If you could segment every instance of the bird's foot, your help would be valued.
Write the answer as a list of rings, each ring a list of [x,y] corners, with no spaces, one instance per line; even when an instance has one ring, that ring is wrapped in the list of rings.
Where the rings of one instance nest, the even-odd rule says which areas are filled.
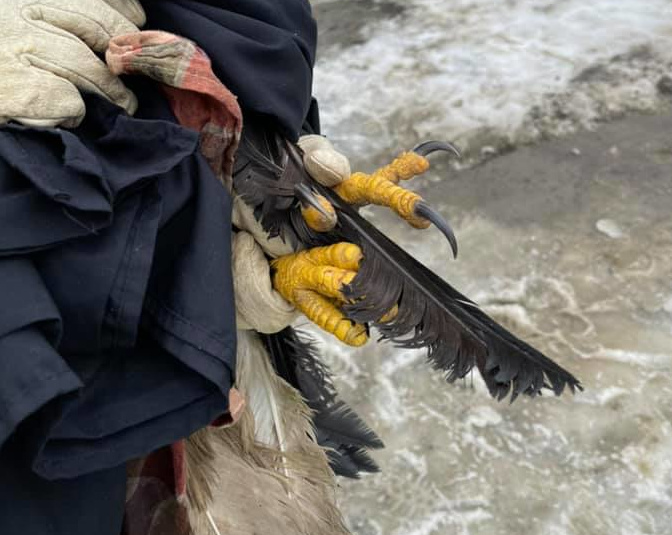
[[[363,253],[357,245],[343,242],[324,247],[317,247],[280,257],[272,261],[274,287],[282,296],[322,329],[334,335],[341,341],[352,346],[361,346],[367,342],[369,336],[367,326],[356,323],[346,317],[340,307],[348,302],[344,294],[345,287],[352,282],[358,272]]]
[[[454,254],[457,255],[457,243],[452,229],[439,213],[428,205],[421,196],[398,185],[402,181],[408,180],[427,171],[430,166],[427,156],[435,151],[447,151],[459,156],[457,149],[452,144],[430,141],[420,145],[410,152],[403,153],[392,162],[370,174],[357,172],[334,187],[334,191],[347,203],[355,205],[372,204],[389,207],[413,227],[423,229],[429,227],[432,222],[442,231],[449,241]]]

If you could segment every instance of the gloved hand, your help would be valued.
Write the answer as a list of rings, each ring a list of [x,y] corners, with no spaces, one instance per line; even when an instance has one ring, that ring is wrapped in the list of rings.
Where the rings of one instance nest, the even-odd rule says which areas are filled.
[[[138,0],[0,0],[0,124],[12,120],[28,125],[75,127],[84,117],[85,107],[79,91],[84,90],[97,93],[133,113],[137,106],[136,98],[93,52],[104,53],[110,38],[122,34],[136,32],[145,20],[144,12]]]
[[[361,346],[368,340],[367,326],[351,322],[341,310],[346,301],[344,289],[357,274],[362,256],[361,250],[355,244],[343,243],[301,251],[292,251],[289,242],[284,242],[279,238],[269,238],[253,211],[240,197],[234,200],[234,223],[238,228],[247,230],[250,234],[240,233],[238,261],[234,247],[234,277],[236,270],[236,294],[239,324],[246,326],[254,322],[254,329],[272,333],[293,319],[293,307],[305,314],[307,318],[348,345]],[[415,207],[424,204],[419,196],[396,185],[401,180],[407,180],[427,170],[429,164],[423,154],[414,152],[404,153],[393,162],[370,175],[350,172],[350,165],[346,157],[334,149],[330,141],[320,135],[303,136],[298,143],[303,153],[303,162],[306,169],[317,182],[332,189],[347,202],[358,205],[373,203],[391,207],[411,225],[421,228],[427,227],[430,223],[417,213]],[[316,230],[329,230],[335,221],[311,208],[301,211],[309,226]],[[262,249],[272,260],[272,288],[269,284],[269,270]],[[323,209],[333,209],[325,198],[316,196]],[[388,321],[399,312],[394,308],[380,321]],[[256,241],[259,247],[255,252],[251,246]]]
[[[269,238],[267,233],[254,215],[253,209],[239,197],[234,197],[233,222],[239,230],[233,237],[233,268],[237,323],[239,329],[252,329],[266,333],[278,332],[290,324],[298,315],[293,303],[286,300],[273,287],[270,268],[267,257],[276,258],[295,253],[290,244],[279,237]],[[347,158],[335,150],[329,141],[322,136],[311,135],[300,138],[299,144],[304,153],[304,163],[311,176],[323,185],[331,188],[350,176],[350,166]],[[364,339],[361,335],[353,337],[362,343]],[[361,333],[362,326],[358,326],[357,331]],[[354,334],[350,333],[346,335],[352,338]],[[341,327],[344,337],[346,332]]]
[[[306,135],[299,138],[298,145],[303,153],[303,159],[304,165],[309,174],[318,182],[324,186],[329,187],[334,187],[350,177],[351,173],[351,169],[349,161],[346,156],[336,150],[328,139],[319,135]]]
[[[232,262],[237,329],[242,330],[254,330],[268,334],[279,332],[292,323],[298,315],[293,305],[288,302],[272,287],[271,274],[269,263],[261,247],[255,240],[254,236],[244,231],[234,232],[232,247]]]

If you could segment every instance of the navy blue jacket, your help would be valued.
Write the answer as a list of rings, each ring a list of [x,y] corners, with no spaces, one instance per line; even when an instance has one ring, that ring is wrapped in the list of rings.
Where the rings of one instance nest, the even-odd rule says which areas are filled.
[[[57,508],[54,500],[72,500],[78,477],[90,503],[95,494],[104,511],[113,506],[120,521],[123,505],[108,498],[124,494],[109,484],[124,485],[124,463],[195,432],[227,410],[227,396],[235,374],[235,322],[230,259],[230,198],[198,152],[197,134],[174,124],[168,107],[154,87],[146,82],[135,87],[138,95],[151,101],[135,119],[98,97],[87,96],[87,116],[82,126],[73,131],[6,126],[0,130],[0,344],[0,447],[0,495],[0,534],[9,535],[93,533],[78,519],[79,505],[70,501]],[[48,528],[64,518],[39,515],[48,509],[70,517],[61,530]],[[36,524],[33,531],[25,531],[24,515]],[[17,503],[15,495],[31,496],[31,500]],[[32,488],[16,489],[17,482],[24,482]],[[59,493],[61,483],[68,492]]]
[[[192,434],[227,410],[227,395],[235,376],[235,321],[230,262],[230,198],[199,153],[197,134],[178,126],[158,88],[147,80],[126,79],[141,103],[135,118],[95,96],[86,96],[87,118],[77,130],[27,128],[16,124],[0,127],[0,535],[119,535],[125,491],[125,462]],[[307,0],[143,0],[149,27],[170,31],[194,40],[212,57],[214,71],[238,97],[245,114],[261,115],[290,139],[296,139],[307,121],[317,130],[316,109],[310,98],[316,38],[315,26]]]

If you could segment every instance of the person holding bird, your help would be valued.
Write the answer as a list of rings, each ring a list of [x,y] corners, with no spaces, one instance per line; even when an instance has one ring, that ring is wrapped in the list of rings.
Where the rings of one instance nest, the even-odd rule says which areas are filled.
[[[495,398],[580,388],[579,380],[489,318],[472,302],[392,242],[357,211],[365,204],[387,206],[415,228],[439,227],[455,256],[458,245],[451,227],[425,200],[399,185],[428,170],[431,152],[459,153],[451,143],[425,142],[373,173],[352,173],[348,159],[320,134],[318,106],[311,94],[317,31],[308,0],[80,0],[2,0],[0,77],[0,197],[3,225],[0,235],[0,291],[7,303],[0,315],[0,532],[4,535],[156,535],[286,533],[310,535],[349,533],[335,498],[335,474],[348,477],[379,470],[369,452],[384,443],[340,398],[316,348],[291,325],[301,313],[345,345],[365,345],[373,328],[400,347],[426,348],[431,363],[452,382],[477,368]]]

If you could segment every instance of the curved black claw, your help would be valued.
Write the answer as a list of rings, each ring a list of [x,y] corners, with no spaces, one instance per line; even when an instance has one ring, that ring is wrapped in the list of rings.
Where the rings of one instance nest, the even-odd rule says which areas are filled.
[[[428,220],[432,223],[445,235],[449,242],[455,259],[458,253],[458,247],[455,235],[451,227],[438,211],[433,208],[427,203],[424,201],[419,201],[415,204],[414,211],[415,215]]]
[[[294,193],[301,203],[311,207],[318,211],[324,218],[331,219],[333,215],[326,211],[319,201],[316,194],[309,187],[301,183],[294,186]]]
[[[425,157],[435,152],[440,151],[450,152],[459,158],[461,157],[460,151],[452,143],[437,141],[428,141],[420,144],[415,147],[413,151],[421,156]]]

